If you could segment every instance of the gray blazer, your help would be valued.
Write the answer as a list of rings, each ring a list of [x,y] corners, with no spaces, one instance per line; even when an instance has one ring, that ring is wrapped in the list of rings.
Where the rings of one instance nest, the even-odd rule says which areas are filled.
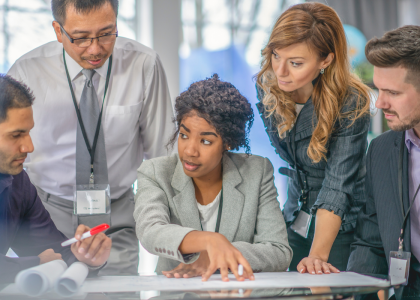
[[[223,204],[220,228],[220,232],[240,251],[250,264],[254,272],[285,271],[289,266],[292,256],[292,251],[288,243],[285,223],[277,199],[277,192],[274,184],[273,167],[268,159],[254,155],[247,157],[243,154],[239,154],[227,152],[223,157]],[[171,156],[155,158],[143,162],[138,171],[138,189],[135,200],[134,218],[136,222],[136,234],[144,248],[151,253],[160,256],[156,270],[159,275],[163,271],[171,270],[181,263],[192,263],[198,258],[199,253],[191,255],[182,255],[178,249],[186,234],[194,230],[201,231],[201,227],[192,179],[185,174],[177,153]]]

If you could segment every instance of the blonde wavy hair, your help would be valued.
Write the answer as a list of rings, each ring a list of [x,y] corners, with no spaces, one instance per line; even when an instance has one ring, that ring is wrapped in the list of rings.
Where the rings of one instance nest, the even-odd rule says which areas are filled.
[[[291,98],[292,93],[283,91],[279,88],[276,77],[272,68],[272,53],[274,49],[281,49],[297,43],[306,43],[311,51],[319,55],[319,59],[325,59],[329,53],[334,53],[335,57],[330,65],[325,69],[325,73],[320,76],[314,85],[312,100],[318,122],[313,132],[307,152],[312,162],[317,163],[326,158],[326,144],[333,131],[335,122],[343,117],[348,118],[352,121],[350,127],[359,118],[370,113],[370,90],[356,75],[351,73],[345,32],[339,17],[333,9],[321,3],[312,2],[300,4],[291,7],[282,14],[276,22],[267,45],[262,51],[263,59],[261,65],[261,70],[257,75],[257,84],[264,90],[265,95],[262,101],[269,117],[274,114],[278,131],[280,137],[284,137],[287,131],[291,129],[297,117],[295,103]],[[350,93],[358,94],[354,110],[345,113],[341,112],[344,104]]]

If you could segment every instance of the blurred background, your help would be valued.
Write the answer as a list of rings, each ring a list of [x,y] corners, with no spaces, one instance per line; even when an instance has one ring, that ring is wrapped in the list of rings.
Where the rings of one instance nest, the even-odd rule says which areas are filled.
[[[251,103],[254,110],[255,120],[250,135],[252,153],[270,158],[276,170],[285,164],[275,153],[269,141],[255,105],[257,102],[254,75],[258,72],[261,59],[261,51],[267,42],[273,25],[282,12],[292,5],[304,2],[304,0],[120,0],[118,23],[119,35],[136,40],[156,50],[160,57],[164,66],[173,100],[193,82],[209,77],[214,73],[218,73],[222,80],[232,82]],[[372,88],[373,67],[365,60],[364,47],[367,41],[375,36],[380,37],[385,32],[403,25],[420,25],[420,0],[325,0],[319,1],[335,9],[343,22],[348,41],[353,70]],[[0,0],[0,73],[6,73],[12,64],[25,53],[56,38],[51,24],[53,20],[49,0]],[[370,139],[387,130],[386,122],[381,111],[372,110],[373,114],[369,136]],[[140,274],[153,274],[157,258],[141,248],[139,270]],[[276,184],[279,194],[278,199],[282,208],[286,200],[287,180],[275,170]]]

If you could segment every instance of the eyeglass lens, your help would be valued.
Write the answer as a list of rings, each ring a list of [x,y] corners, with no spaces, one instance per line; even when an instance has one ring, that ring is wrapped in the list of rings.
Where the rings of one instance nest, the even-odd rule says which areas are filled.
[[[106,35],[95,38],[98,39],[98,43],[104,45],[112,43],[116,38],[116,35],[112,34],[113,35]],[[82,47],[88,47],[92,44],[92,40],[94,39],[88,38],[84,39],[78,39],[74,40],[74,42],[77,46]]]

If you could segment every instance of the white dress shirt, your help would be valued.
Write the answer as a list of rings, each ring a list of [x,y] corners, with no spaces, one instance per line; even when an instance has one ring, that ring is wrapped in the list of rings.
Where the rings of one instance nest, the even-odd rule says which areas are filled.
[[[297,103],[295,103],[296,116],[296,120],[294,121],[296,121],[298,116],[303,108],[305,104]],[[289,130],[289,133],[293,128],[295,123],[294,122]]]
[[[197,202],[198,212],[199,210],[199,215],[203,231],[206,231],[215,232],[217,222],[217,218],[219,210],[219,205],[221,196],[221,192],[219,192],[219,193],[213,201],[207,205],[201,205],[201,204]]]
[[[165,73],[157,53],[151,49],[130,39],[118,37],[113,52],[113,61],[109,85],[104,105],[103,124],[111,198],[117,199],[130,188],[136,179],[136,171],[144,159],[167,155],[166,145],[175,128],[173,121],[173,111]],[[18,59],[8,72],[14,78],[24,83],[33,91],[35,98],[33,107],[35,126],[31,133],[35,149],[28,157],[24,164],[33,184],[41,188],[48,193],[69,200],[73,200],[73,190],[75,183],[76,169],[75,165],[77,118],[66,75],[63,60],[63,47],[61,43],[54,41],[35,49]],[[77,102],[79,102],[85,82],[81,66],[66,54],[66,60]],[[102,67],[97,69],[92,81],[98,96],[98,101],[102,104],[109,59]]]
[[[299,115],[305,104],[297,103],[295,103],[296,117]]]

